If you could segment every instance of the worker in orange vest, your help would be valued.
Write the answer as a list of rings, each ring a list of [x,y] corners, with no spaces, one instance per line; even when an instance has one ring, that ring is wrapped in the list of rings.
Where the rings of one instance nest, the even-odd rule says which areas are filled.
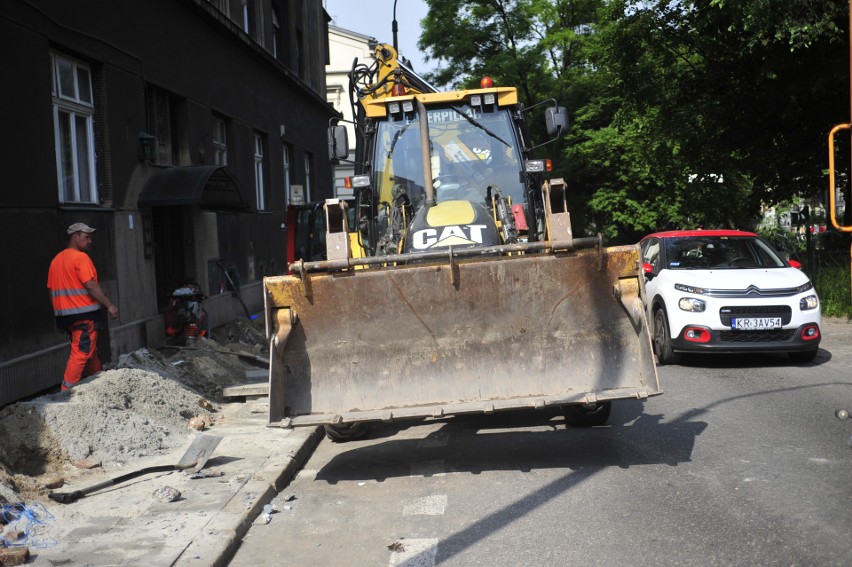
[[[67,247],[54,257],[50,265],[47,283],[51,296],[57,327],[66,331],[71,339],[71,350],[61,387],[63,391],[72,387],[82,379],[103,370],[97,352],[98,333],[103,323],[100,307],[104,306],[112,318],[118,317],[118,309],[107,297],[99,285],[96,270],[87,252],[92,242],[91,234],[96,230],[83,223],[74,223],[67,228],[69,238]]]

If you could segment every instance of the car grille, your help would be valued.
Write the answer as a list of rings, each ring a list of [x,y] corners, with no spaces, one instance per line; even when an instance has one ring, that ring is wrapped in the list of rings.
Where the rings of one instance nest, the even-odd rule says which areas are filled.
[[[765,342],[786,341],[790,340],[795,332],[792,328],[787,330],[757,331],[724,331],[720,332],[720,342],[736,342],[740,343],[757,342]]]
[[[705,294],[712,297],[729,298],[764,297],[787,297],[797,295],[803,291],[797,287],[788,288],[762,289],[753,285],[745,289],[706,289]]]
[[[731,326],[731,319],[735,317],[781,317],[782,325],[790,324],[792,316],[792,311],[790,307],[786,305],[776,305],[774,306],[729,306],[721,307],[719,311],[720,318],[723,325],[727,326]]]

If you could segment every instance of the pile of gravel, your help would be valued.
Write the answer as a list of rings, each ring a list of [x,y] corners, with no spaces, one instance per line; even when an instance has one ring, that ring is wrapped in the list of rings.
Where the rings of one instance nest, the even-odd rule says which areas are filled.
[[[0,409],[0,503],[27,496],[42,498],[46,493],[37,478],[61,473],[74,463],[82,460],[112,468],[146,457],[161,455],[184,446],[198,432],[189,428],[189,419],[198,416],[208,416],[215,429],[215,406],[208,401],[223,401],[222,388],[246,382],[246,370],[265,366],[263,359],[268,360],[268,348],[261,324],[238,320],[216,330],[213,340],[199,339],[190,345],[174,345],[158,350],[141,349],[121,356],[114,368],[85,379],[69,391],[47,395]]]
[[[184,445],[192,432],[186,426],[191,417],[211,413],[199,405],[202,397],[174,380],[166,378],[155,372],[133,368],[125,368],[106,371],[82,382],[71,390],[12,405],[0,411],[0,460],[10,469],[23,474],[36,475],[58,469],[65,463],[85,459],[107,463],[123,463],[136,458],[162,454]]]

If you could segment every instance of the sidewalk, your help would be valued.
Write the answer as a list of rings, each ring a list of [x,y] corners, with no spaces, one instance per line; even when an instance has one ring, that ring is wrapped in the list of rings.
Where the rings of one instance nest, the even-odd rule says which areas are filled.
[[[206,432],[223,438],[204,468],[205,478],[193,479],[183,472],[162,473],[139,477],[92,494],[70,504],[46,503],[45,507],[54,518],[39,518],[44,521],[30,546],[30,559],[26,565],[91,565],[95,566],[130,565],[149,566],[190,565],[200,567],[226,565],[253,521],[262,513],[263,506],[285,487],[322,438],[322,429],[304,428],[292,430],[266,427],[269,403],[263,398],[257,401],[223,404],[214,425]],[[184,448],[171,454],[128,465],[125,470],[110,473],[92,471],[57,491],[70,492],[149,466],[178,463]],[[170,503],[160,502],[153,496],[155,491],[168,486],[181,492],[181,499]],[[36,547],[40,539],[42,543],[57,543],[44,547]]]

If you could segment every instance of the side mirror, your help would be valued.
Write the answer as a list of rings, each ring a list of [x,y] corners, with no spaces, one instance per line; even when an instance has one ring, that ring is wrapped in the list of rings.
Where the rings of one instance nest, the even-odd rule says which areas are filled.
[[[342,159],[346,159],[349,153],[348,140],[348,134],[345,126],[341,125],[329,126],[328,133],[328,151],[329,159],[335,162]]]
[[[653,268],[653,266],[649,263],[646,262],[642,264],[642,266],[643,272],[646,278],[650,279],[654,277]]]
[[[795,260],[791,259],[788,262],[790,266],[797,269],[801,269],[802,265],[801,263]]]
[[[545,115],[546,127],[548,135],[552,137],[560,137],[567,134],[568,126],[568,117],[566,108],[557,106],[553,107],[550,107],[545,110]]]

